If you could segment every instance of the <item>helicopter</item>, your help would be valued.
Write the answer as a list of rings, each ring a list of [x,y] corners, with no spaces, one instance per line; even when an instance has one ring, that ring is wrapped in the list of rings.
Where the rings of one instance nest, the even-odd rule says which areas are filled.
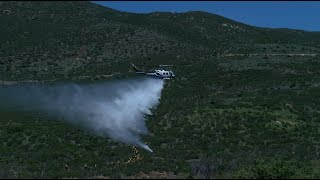
[[[169,71],[162,69],[164,68],[154,70],[153,72],[145,72],[138,70],[138,69],[132,62],[132,66],[134,70],[137,74],[140,74],[154,77],[163,79],[167,80],[169,79],[173,79],[175,78],[175,74],[170,70]],[[171,65],[159,65],[159,67],[164,67],[169,66]]]

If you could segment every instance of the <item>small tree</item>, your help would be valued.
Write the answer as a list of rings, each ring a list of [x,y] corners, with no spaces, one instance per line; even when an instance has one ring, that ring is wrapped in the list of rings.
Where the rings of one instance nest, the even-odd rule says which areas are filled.
[[[199,160],[192,163],[192,176],[193,176],[204,179],[209,179],[217,174],[217,173],[222,167],[223,163],[222,159],[216,158],[203,158]]]

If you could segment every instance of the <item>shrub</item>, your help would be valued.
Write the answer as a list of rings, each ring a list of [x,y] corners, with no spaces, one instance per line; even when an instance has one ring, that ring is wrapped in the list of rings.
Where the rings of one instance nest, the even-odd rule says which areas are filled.
[[[297,169],[297,165],[292,161],[288,161],[278,158],[274,158],[270,159],[258,159],[253,165],[245,166],[239,169],[234,175],[235,178],[242,178],[246,179],[248,178],[253,179],[251,178],[266,179],[280,179],[291,178],[295,176],[295,173]]]

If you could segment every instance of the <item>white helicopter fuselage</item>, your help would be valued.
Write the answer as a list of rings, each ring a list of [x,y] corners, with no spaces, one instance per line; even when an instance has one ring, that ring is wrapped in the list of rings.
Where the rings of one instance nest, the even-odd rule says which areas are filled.
[[[140,71],[133,65],[135,64],[132,64],[133,68],[136,72],[138,74],[142,74],[155,77],[163,79],[170,79],[175,78],[175,77],[174,73],[170,70],[171,71],[167,71],[162,69],[158,70],[154,70],[154,72],[146,72]]]
[[[170,79],[175,77],[175,76],[172,71],[160,70],[153,70],[156,72],[152,73],[146,73],[146,75],[149,75],[158,77],[164,79]]]

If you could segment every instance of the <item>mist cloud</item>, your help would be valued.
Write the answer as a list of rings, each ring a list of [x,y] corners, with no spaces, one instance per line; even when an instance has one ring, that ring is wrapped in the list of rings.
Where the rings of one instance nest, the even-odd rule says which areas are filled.
[[[62,118],[72,124],[83,127],[93,132],[97,135],[103,136],[107,136],[117,141],[134,145],[138,145],[150,151],[152,151],[149,147],[140,140],[140,135],[146,135],[148,132],[145,122],[145,114],[151,114],[150,110],[158,105],[161,95],[161,91],[163,87],[163,80],[150,78],[135,79],[86,84],[64,83],[42,84],[21,84],[10,86],[0,86],[0,109],[7,109],[17,111],[27,111],[45,113],[56,118]]]

